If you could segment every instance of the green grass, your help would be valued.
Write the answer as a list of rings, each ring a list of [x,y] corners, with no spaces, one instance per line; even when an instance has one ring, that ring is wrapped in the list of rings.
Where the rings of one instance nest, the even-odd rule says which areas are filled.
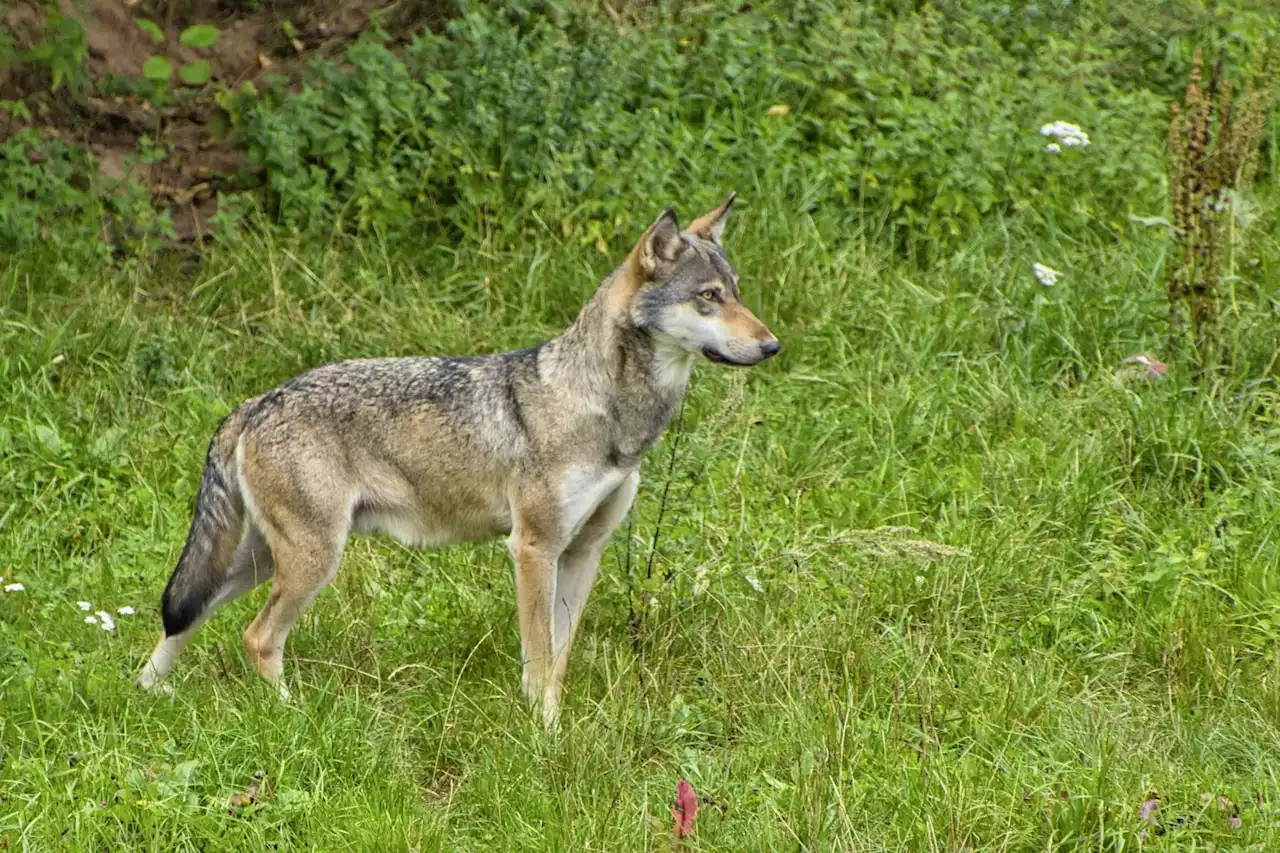
[[[237,402],[321,361],[375,354],[484,352],[527,345],[559,331],[625,247],[604,255],[537,234],[510,251],[471,241],[395,254],[372,242],[316,247],[257,232],[192,262],[89,275],[73,289],[51,292],[38,257],[12,259],[0,280],[0,574],[27,590],[0,596],[0,836],[9,850],[668,850],[675,781],[687,777],[703,800],[689,850],[1136,850],[1142,802],[1158,790],[1168,831],[1140,843],[1151,850],[1262,850],[1280,845],[1280,500],[1272,290],[1280,252],[1269,237],[1237,286],[1234,362],[1222,379],[1197,384],[1177,359],[1162,382],[1122,388],[1111,371],[1131,351],[1161,348],[1166,325],[1159,236],[1141,227],[1083,246],[1033,217],[991,224],[962,252],[926,271],[897,261],[874,236],[795,216],[785,200],[747,195],[727,238],[750,305],[785,343],[780,357],[747,373],[704,365],[696,369],[651,579],[645,577],[675,432],[650,454],[637,507],[612,542],[573,657],[560,735],[544,736],[521,702],[512,574],[503,544],[412,552],[381,540],[353,540],[338,578],[293,632],[285,661],[297,701],[284,707],[257,678],[238,640],[266,590],[221,610],[174,669],[174,696],[142,695],[131,684],[159,634],[158,597],[183,541],[206,442],[218,419]],[[138,608],[110,634],[85,624],[76,601]],[[265,770],[258,804],[229,813],[229,798]],[[1032,260],[1067,271],[1056,289],[1034,282]],[[1240,805],[1241,828],[1231,830],[1216,795]],[[636,210],[636,231],[655,212]]]

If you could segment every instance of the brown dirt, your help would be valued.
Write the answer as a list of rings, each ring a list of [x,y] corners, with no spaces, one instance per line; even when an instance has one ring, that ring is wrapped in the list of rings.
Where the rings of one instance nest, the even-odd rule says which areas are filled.
[[[181,63],[204,59],[212,65],[212,83],[261,83],[266,75],[279,75],[296,82],[304,64],[313,56],[334,57],[352,43],[377,11],[385,30],[402,39],[426,26],[437,27],[449,18],[450,0],[265,0],[259,10],[246,12],[241,0],[58,0],[60,11],[84,24],[86,43],[85,69],[96,85],[116,75],[140,78],[144,61],[154,54],[170,57],[176,69]],[[47,133],[81,145],[95,156],[106,189],[131,176],[147,185],[156,204],[169,209],[179,240],[201,240],[216,209],[216,193],[244,164],[243,155],[228,141],[215,138],[206,125],[212,106],[212,85],[184,91],[178,105],[157,110],[142,98],[71,97],[66,88],[51,94],[47,75],[27,63],[0,70],[0,99],[25,99],[34,114],[33,123]],[[44,25],[43,0],[13,0],[0,10],[0,26],[12,32],[20,48],[41,42]],[[196,50],[180,45],[181,30],[194,23],[210,23],[220,28],[220,38],[207,50]],[[147,166],[134,163],[143,135],[157,143],[167,156]],[[136,23],[142,17],[155,22],[165,35],[158,45]],[[0,120],[0,139],[22,129],[24,122]],[[286,37],[284,21],[292,22],[293,38]],[[175,72],[173,85],[181,88]]]

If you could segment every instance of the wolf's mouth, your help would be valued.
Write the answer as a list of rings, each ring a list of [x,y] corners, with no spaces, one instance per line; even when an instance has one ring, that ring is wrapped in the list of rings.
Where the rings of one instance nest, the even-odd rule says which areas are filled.
[[[755,362],[742,361],[731,358],[716,350],[709,347],[703,347],[701,351],[706,358],[711,361],[717,363],[741,367],[752,366]]]

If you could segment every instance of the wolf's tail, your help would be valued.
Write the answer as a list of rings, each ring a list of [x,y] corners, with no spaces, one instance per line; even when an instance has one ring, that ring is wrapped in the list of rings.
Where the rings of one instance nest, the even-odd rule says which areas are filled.
[[[193,519],[183,550],[162,596],[162,615],[165,635],[171,637],[182,633],[199,620],[224,586],[227,573],[242,535],[245,506],[235,459],[236,448],[245,420],[243,410],[238,409],[226,417],[216,431],[210,443],[195,506]]]

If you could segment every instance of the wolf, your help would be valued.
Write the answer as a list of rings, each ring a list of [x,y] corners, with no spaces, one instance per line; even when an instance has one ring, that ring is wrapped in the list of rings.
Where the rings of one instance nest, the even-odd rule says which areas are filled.
[[[529,349],[489,355],[357,359],[316,367],[240,405],[223,420],[210,441],[189,533],[161,600],[163,635],[137,680],[144,689],[159,686],[196,630],[221,606],[272,579],[268,601],[242,635],[244,648],[259,672],[285,696],[283,654],[289,630],[337,572],[349,534],[383,532],[411,546],[438,546],[505,536],[514,564],[524,695],[547,727],[557,723],[570,647],[607,541],[629,509],[638,488],[641,459],[658,440],[686,393],[694,360],[746,367],[777,354],[780,342],[741,301],[739,277],[720,242],[736,195],[681,229],[674,208],[664,209],[562,334]]]

